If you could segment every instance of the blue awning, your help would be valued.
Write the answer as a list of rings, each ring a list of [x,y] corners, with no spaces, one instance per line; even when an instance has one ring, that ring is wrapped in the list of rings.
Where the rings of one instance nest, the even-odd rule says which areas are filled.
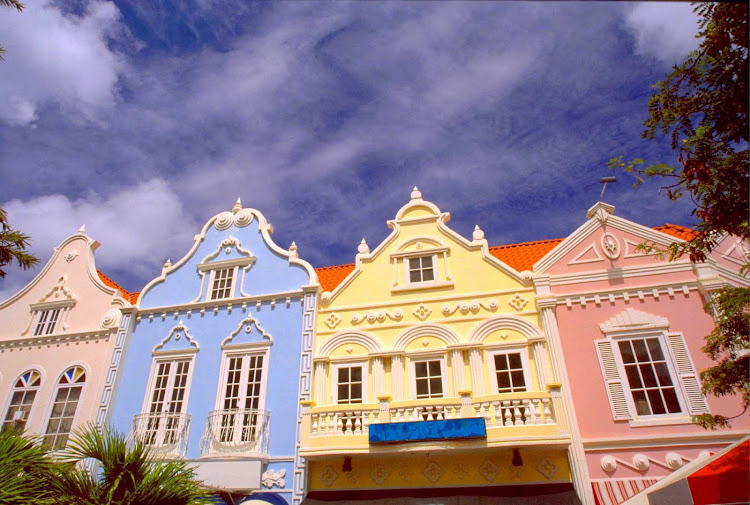
[[[487,438],[484,418],[465,418],[458,419],[375,424],[369,425],[369,443],[389,443],[440,440],[467,439],[476,438]]]

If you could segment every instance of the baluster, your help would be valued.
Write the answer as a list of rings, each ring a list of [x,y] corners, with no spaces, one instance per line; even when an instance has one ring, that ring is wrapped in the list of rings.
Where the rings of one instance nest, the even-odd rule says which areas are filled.
[[[443,415],[444,410],[448,407],[442,406],[444,407],[439,407],[437,413],[437,419],[440,420],[444,420],[445,418],[444,413]]]
[[[317,435],[318,429],[318,414],[313,414],[312,417],[311,435],[313,436]]]
[[[398,408],[397,411],[397,422],[404,422],[405,420],[405,409],[403,408]]]
[[[334,414],[336,419],[336,434],[339,435],[343,434],[343,423],[342,416],[340,412],[338,412]]]
[[[370,417],[370,411],[365,411],[363,414],[363,433],[365,434],[369,433]],[[377,416],[376,414],[375,419],[377,422]]]
[[[542,401],[544,410],[545,422],[547,424],[554,424],[555,422],[552,416],[552,413],[550,407],[550,403],[549,399],[545,398]]]
[[[417,407],[410,410],[409,421],[415,421],[422,420],[421,416],[422,414],[423,408],[421,407]]]
[[[521,403],[517,400],[513,400],[514,409],[515,425],[517,426],[521,426],[524,424],[519,403]]]
[[[478,411],[477,413],[478,417],[485,418],[484,405],[483,403],[478,403],[477,406]]]
[[[512,415],[510,405],[510,401],[508,400],[503,400],[503,408],[505,421],[504,422],[504,426],[512,426],[513,424]]]
[[[483,416],[485,419],[486,426],[491,426],[490,402],[484,402],[486,403],[482,403]]]
[[[537,417],[534,399],[526,399],[525,402],[529,415],[527,417],[526,424],[529,425],[537,424]]]
[[[497,426],[502,425],[502,418],[500,406],[500,401],[495,399],[492,403],[493,409],[493,416],[492,418],[493,422],[493,426]]]
[[[354,428],[354,434],[359,435],[363,434],[362,433],[362,420],[361,422],[362,411],[355,411],[354,413],[355,417]]]

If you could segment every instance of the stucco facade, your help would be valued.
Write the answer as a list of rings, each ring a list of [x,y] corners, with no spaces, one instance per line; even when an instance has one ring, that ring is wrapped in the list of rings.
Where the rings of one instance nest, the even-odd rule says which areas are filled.
[[[94,260],[94,252],[100,244],[88,237],[82,227],[79,232],[66,239],[56,248],[52,257],[35,278],[17,294],[0,304],[0,400],[2,404],[3,425],[43,436],[46,444],[55,449],[63,448],[73,430],[89,423],[104,424],[110,406],[113,377],[109,374],[115,350],[124,338],[120,309],[130,306],[127,293],[97,271]]]
[[[653,230],[615,216],[613,207],[600,202],[589,210],[586,222],[534,265],[534,279],[538,302],[553,313],[558,329],[587,465],[598,504],[619,503],[685,464],[744,436],[749,427],[747,414],[733,421],[733,430],[707,431],[690,422],[693,416],[708,412],[732,416],[742,411],[735,397],[703,397],[698,373],[713,364],[701,349],[714,326],[713,314],[703,308],[711,292],[727,284],[747,286],[747,280],[737,274],[742,256],[735,253],[745,245],[736,238],[725,237],[707,262],[692,264],[687,257],[672,261],[635,250],[638,244],[648,242],[663,247],[681,239],[671,234]]]
[[[423,198],[415,187],[410,200],[388,224],[393,231],[372,253],[363,239],[354,268],[337,286],[321,295],[315,338],[313,401],[305,401],[301,453],[310,462],[309,489],[311,498],[383,497],[407,496],[416,489],[450,495],[503,495],[522,488],[528,492],[573,494],[573,482],[582,491],[584,503],[591,492],[573,449],[570,419],[559,379],[559,360],[550,359],[550,342],[542,328],[530,272],[519,272],[491,255],[482,231],[477,227],[470,241],[453,232],[446,224],[450,216]],[[447,429],[466,420],[466,425],[479,423],[479,436],[445,435]],[[391,444],[376,443],[375,432],[390,438]]]
[[[145,441],[162,457],[184,456],[194,464],[199,478],[219,491],[240,495],[254,493],[253,498],[274,503],[299,503],[304,493],[305,465],[299,454],[297,441],[300,418],[299,398],[309,398],[312,336],[317,290],[314,268],[297,257],[296,246],[284,251],[271,240],[272,227],[258,210],[243,208],[239,200],[232,210],[212,217],[197,236],[191,250],[177,264],[166,263],[161,275],[144,287],[134,308],[128,312],[132,327],[122,370],[112,425]]]

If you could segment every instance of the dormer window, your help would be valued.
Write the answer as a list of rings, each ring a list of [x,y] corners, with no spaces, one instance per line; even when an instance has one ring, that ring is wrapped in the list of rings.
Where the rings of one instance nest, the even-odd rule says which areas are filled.
[[[256,259],[249,251],[242,248],[240,241],[231,236],[222,241],[216,250],[197,265],[198,272],[203,278],[200,298],[207,301],[228,299],[243,295],[242,291],[242,282],[245,272],[254,264]]]
[[[409,271],[409,283],[417,283],[421,282],[434,281],[436,276],[435,276],[433,256],[429,255],[430,256],[421,256],[408,259]]]
[[[44,310],[40,312],[34,332],[34,336],[47,335],[54,333],[60,314],[61,308],[54,308],[56,309]]]
[[[211,290],[209,300],[218,300],[232,297],[233,291],[236,268],[225,268],[212,271],[211,280]]]

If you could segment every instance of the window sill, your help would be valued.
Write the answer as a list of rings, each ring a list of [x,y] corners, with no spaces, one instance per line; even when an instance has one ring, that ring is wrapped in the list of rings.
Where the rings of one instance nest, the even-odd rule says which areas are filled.
[[[454,285],[453,281],[431,281],[429,282],[412,283],[400,286],[392,287],[391,289],[391,293],[406,292],[412,291],[425,290],[447,288],[452,288]]]
[[[652,418],[645,418],[630,420],[629,423],[631,427],[665,426],[670,425],[692,424],[692,416],[680,416],[678,417]]]

